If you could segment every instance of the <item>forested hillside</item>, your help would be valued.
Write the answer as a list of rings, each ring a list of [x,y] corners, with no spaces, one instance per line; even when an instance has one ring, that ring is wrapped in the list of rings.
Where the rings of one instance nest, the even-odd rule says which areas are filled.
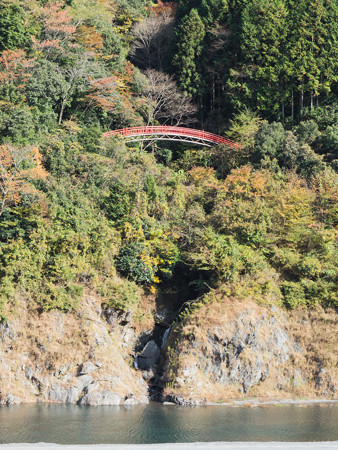
[[[338,0],[183,0],[167,3],[144,0],[95,0],[41,1],[0,0],[0,318],[6,322],[22,298],[32,311],[75,310],[84,292],[94,293],[104,306],[125,310],[133,309],[141,322],[145,314],[140,305],[145,298],[184,287],[183,301],[195,299],[218,288],[223,296],[250,299],[266,305],[337,307],[337,239],[338,65]],[[240,152],[223,146],[204,148],[172,143],[125,144],[122,138],[102,139],[103,131],[142,124],[186,125],[221,134],[241,143]],[[203,301],[214,301],[210,294]]]

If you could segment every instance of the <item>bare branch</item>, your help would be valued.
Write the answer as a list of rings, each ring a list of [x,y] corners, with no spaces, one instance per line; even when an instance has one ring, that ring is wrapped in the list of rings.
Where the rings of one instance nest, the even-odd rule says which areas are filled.
[[[130,54],[132,61],[142,69],[153,68],[158,69],[162,68],[165,55],[169,47],[174,35],[174,19],[169,12],[165,12],[159,15],[153,15],[136,24],[133,30],[134,41],[131,47]]]
[[[157,121],[164,123],[168,123],[171,125],[177,125],[193,123],[195,121],[194,116],[198,110],[189,97],[179,90],[172,76],[153,69],[149,69],[144,73],[147,79],[147,86],[144,91],[145,105],[145,109],[144,114],[148,125],[152,124]]]

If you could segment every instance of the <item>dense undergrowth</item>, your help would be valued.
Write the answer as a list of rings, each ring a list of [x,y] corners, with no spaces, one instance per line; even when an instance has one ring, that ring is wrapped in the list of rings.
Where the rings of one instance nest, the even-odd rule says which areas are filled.
[[[283,304],[288,307],[324,305],[338,306],[336,237],[338,188],[336,169],[338,138],[337,124],[338,112],[333,93],[321,106],[299,110],[299,116],[288,123],[268,122],[253,111],[259,103],[234,107],[231,121],[216,107],[202,113],[220,117],[219,131],[243,144],[240,152],[221,146],[210,148],[195,148],[177,144],[169,147],[154,143],[150,147],[126,145],[120,138],[103,140],[102,132],[108,128],[146,123],[151,116],[151,123],[161,123],[161,111],[154,106],[155,100],[149,86],[153,78],[143,74],[127,57],[137,24],[169,12],[171,18],[175,8],[161,4],[149,8],[147,1],[132,3],[84,0],[72,2],[0,1],[2,13],[0,21],[0,129],[1,135],[0,168],[0,318],[5,321],[19,294],[33,307],[44,311],[56,308],[66,311],[74,310],[84,290],[94,290],[106,305],[128,310],[139,303],[141,296],[155,293],[178,272],[185,277],[197,297],[211,291],[206,298],[211,301],[215,287],[230,297],[251,298],[265,304]],[[181,100],[184,93],[177,87]]]

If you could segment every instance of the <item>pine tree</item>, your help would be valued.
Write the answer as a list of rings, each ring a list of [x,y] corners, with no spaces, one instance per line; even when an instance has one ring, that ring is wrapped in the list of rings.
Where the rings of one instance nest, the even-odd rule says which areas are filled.
[[[287,71],[287,64],[285,56],[285,49],[287,33],[287,18],[288,14],[284,0],[254,0],[245,7],[242,14],[241,33],[241,51],[242,63],[241,72],[244,78],[241,87],[243,93],[251,105],[266,113],[276,117],[283,114],[283,103],[286,94],[285,85],[285,79]]]
[[[300,1],[288,0],[288,7],[290,12],[289,19],[289,32],[287,54],[292,66],[292,71],[294,75],[293,84],[293,90],[299,93],[299,111],[307,104],[312,108],[318,101],[319,96],[324,93],[329,94],[333,83],[337,81],[338,42],[338,5],[337,0],[322,0]]]
[[[175,67],[179,83],[186,92],[192,95],[198,93],[201,83],[201,78],[198,69],[198,58],[200,57],[202,50],[202,45],[205,34],[205,27],[196,9],[192,9],[188,15],[182,20],[181,24],[178,28],[176,37],[177,41],[177,51],[173,59],[173,66]]]
[[[179,22],[188,15],[192,9],[196,9],[201,19],[206,26],[212,26],[218,21],[223,19],[228,10],[228,4],[227,0],[181,0],[179,3],[176,17]]]

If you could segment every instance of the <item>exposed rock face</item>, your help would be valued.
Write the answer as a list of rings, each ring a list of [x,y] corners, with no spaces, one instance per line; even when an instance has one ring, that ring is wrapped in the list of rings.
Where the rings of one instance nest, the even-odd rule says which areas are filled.
[[[64,314],[58,311],[39,315],[27,312],[23,303],[21,311],[6,324],[0,324],[0,404],[10,404],[24,402],[46,401],[60,403],[78,403],[84,405],[114,405],[148,403],[148,387],[140,372],[135,371],[132,365],[131,353],[137,337],[131,321],[131,315],[113,310],[102,311],[99,302],[93,298],[87,297],[82,304],[78,314]]]
[[[264,307],[250,301],[243,301],[215,296],[217,301],[201,307],[198,311],[167,330],[160,324],[152,329],[150,325],[136,332],[132,320],[132,314],[111,309],[102,310],[98,299],[87,297],[82,303],[77,313],[64,314],[58,311],[40,314],[28,311],[24,300],[6,324],[0,324],[0,405],[39,401],[88,405],[130,405],[148,402],[149,396],[182,405],[195,405],[210,401],[226,401],[232,398],[261,397],[338,398],[337,361],[338,335],[336,313],[322,310],[286,312],[274,307]]]
[[[221,327],[216,327],[208,331],[208,342],[202,349],[202,358],[197,367],[213,381],[224,385],[231,384],[237,384],[242,386],[245,394],[260,381],[264,381],[269,374],[272,364],[277,367],[289,358],[289,351],[290,339],[286,332],[281,328],[281,324],[276,321],[275,317],[268,318],[265,312],[258,317],[255,309],[245,310],[234,320]]]
[[[197,314],[178,326],[169,338],[163,378],[165,400],[181,404],[194,404],[206,401],[220,401],[231,398],[241,397],[246,394],[257,396],[293,397],[308,392],[311,396],[320,395],[333,398],[337,388],[337,381],[333,382],[334,377],[333,373],[323,381],[320,377],[324,374],[313,367],[313,373],[304,373],[306,360],[302,365],[300,355],[305,353],[295,340],[293,333],[288,331],[290,320],[288,316],[275,308],[265,308],[250,302],[242,303],[235,300],[231,303],[207,305]],[[318,373],[315,384],[312,380],[316,369]],[[325,389],[318,389],[322,383]]]

